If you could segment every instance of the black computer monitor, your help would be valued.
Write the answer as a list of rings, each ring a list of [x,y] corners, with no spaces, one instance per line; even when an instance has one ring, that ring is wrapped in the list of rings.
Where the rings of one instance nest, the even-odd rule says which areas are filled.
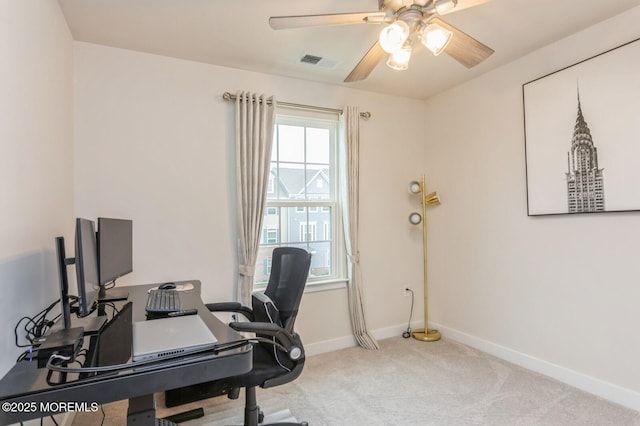
[[[115,283],[116,279],[133,271],[132,250],[133,241],[132,230],[132,221],[127,219],[103,218],[99,216],[98,221],[97,243],[98,245],[98,270],[100,286],[99,301],[105,301],[128,299],[128,292],[124,290],[107,287],[109,283]]]
[[[124,219],[104,218],[98,217],[98,239],[99,277],[101,285],[105,285],[116,280],[118,278],[133,271],[132,252],[132,221]]]
[[[94,222],[90,220],[81,218],[76,218],[75,248],[75,260],[78,291],[78,298],[79,308],[78,315],[82,317],[89,315],[92,311],[93,307],[98,295],[99,289],[97,246]]]

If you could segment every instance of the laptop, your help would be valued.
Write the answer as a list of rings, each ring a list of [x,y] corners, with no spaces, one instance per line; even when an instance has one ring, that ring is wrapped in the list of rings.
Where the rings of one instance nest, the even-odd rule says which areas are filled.
[[[133,323],[133,355],[132,359],[134,362],[164,358],[182,354],[186,354],[215,347],[217,339],[199,315],[189,315],[136,322]]]

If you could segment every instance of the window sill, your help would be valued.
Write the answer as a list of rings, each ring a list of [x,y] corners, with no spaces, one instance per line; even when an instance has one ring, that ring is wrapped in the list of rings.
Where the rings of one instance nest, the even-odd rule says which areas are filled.
[[[346,288],[347,284],[347,278],[339,278],[337,279],[322,281],[316,281],[311,283],[307,283],[304,293],[310,293],[326,291],[341,289]],[[257,285],[254,285],[254,291],[264,291],[266,288],[266,284],[261,284]]]
[[[325,291],[347,288],[347,279],[341,278],[343,279],[338,279],[323,281],[318,281],[307,284],[305,288],[305,293],[309,293]]]

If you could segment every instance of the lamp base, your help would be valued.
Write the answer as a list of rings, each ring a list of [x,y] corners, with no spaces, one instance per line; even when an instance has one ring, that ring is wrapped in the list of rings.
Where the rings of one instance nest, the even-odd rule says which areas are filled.
[[[437,330],[432,329],[428,329],[426,333],[424,329],[422,330],[417,330],[412,333],[412,336],[414,339],[426,342],[430,342],[437,341],[441,339],[441,333]]]

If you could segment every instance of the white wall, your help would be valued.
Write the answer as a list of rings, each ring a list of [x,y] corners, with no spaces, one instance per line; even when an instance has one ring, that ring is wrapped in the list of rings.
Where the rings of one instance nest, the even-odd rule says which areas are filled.
[[[220,98],[225,91],[250,90],[274,95],[282,101],[338,108],[351,103],[373,113],[370,121],[361,121],[362,237],[362,263],[365,274],[365,295],[367,319],[372,330],[404,324],[408,317],[410,300],[402,295],[401,283],[421,287],[421,252],[408,249],[416,246],[416,230],[407,226],[407,217],[413,207],[405,185],[423,172],[423,102],[285,78],[78,42],[75,47],[75,214],[91,218],[106,216],[131,218],[134,222],[134,273],[122,278],[122,285],[196,278],[203,282],[203,296],[206,301],[231,300],[235,277],[235,199],[233,135],[233,104]],[[339,346],[352,341],[344,289],[305,294],[297,326],[307,345],[329,341]]]
[[[640,411],[640,341],[637,337],[640,322],[638,268],[640,213],[540,217],[527,217],[522,94],[522,84],[639,37],[640,7],[628,12],[540,50],[466,84],[443,93],[427,102],[425,115],[429,117],[426,155],[427,173],[431,186],[441,192],[442,205],[430,210],[430,316],[447,334],[634,408]]]
[[[75,43],[75,214],[92,218],[99,216],[128,217],[134,219],[134,272],[121,281],[125,284],[194,278],[203,280],[205,301],[231,299],[235,272],[232,105],[220,99],[223,92],[244,89],[273,94],[284,101],[334,107],[350,103],[372,112],[374,118],[362,124],[362,264],[365,276],[365,304],[369,327],[382,333],[405,325],[410,301],[400,291],[404,283],[417,290],[415,318],[421,318],[421,234],[407,224],[407,214],[416,207],[405,185],[426,170],[428,190],[439,190],[443,205],[429,209],[430,319],[442,329],[444,336],[460,339],[634,408],[640,408],[640,370],[634,368],[640,345],[634,337],[640,288],[633,280],[636,242],[639,238],[638,213],[527,218],[521,84],[637,37],[639,8],[550,46],[423,103],[405,99],[83,43]],[[344,289],[305,294],[298,326],[307,346],[341,346],[351,338]]]
[[[0,358],[0,378],[12,366],[21,351],[14,345],[14,326],[23,315],[33,316],[60,296],[54,257],[54,238],[60,234],[71,238],[73,227],[73,177],[72,172],[73,150],[72,102],[73,42],[57,1],[1,1],[0,6],[0,111],[0,210],[0,289],[3,295],[0,299],[0,345],[3,349]]]

